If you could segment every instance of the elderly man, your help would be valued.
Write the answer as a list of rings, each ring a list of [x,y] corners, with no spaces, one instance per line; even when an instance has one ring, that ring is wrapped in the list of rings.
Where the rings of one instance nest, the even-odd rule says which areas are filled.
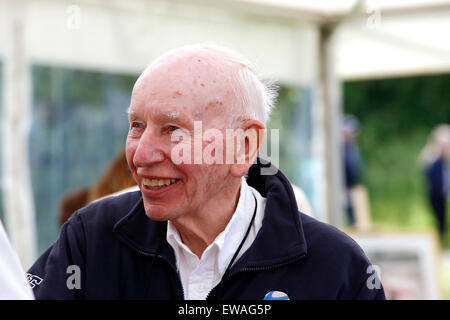
[[[294,193],[288,179],[279,170],[269,170],[256,159],[263,140],[265,126],[274,100],[274,90],[260,81],[250,63],[229,49],[211,45],[191,45],[168,52],[148,67],[139,78],[134,87],[128,112],[130,125],[126,146],[127,161],[140,190],[101,200],[78,211],[63,227],[59,239],[38,260],[28,272],[43,279],[34,289],[37,298],[80,299],[368,299],[384,299],[384,293],[378,278],[363,252],[353,240],[337,229],[298,212]]]

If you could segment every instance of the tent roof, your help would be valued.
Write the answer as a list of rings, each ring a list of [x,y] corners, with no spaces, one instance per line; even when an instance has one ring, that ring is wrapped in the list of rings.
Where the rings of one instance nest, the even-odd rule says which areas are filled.
[[[408,76],[421,74],[444,73],[450,72],[450,41],[448,41],[450,32],[450,0],[369,0],[363,1],[353,0],[228,0],[232,2],[244,4],[257,4],[263,7],[288,11],[296,15],[301,19],[305,18],[320,23],[332,23],[343,19],[337,30],[335,41],[336,65],[338,77],[343,80]]]
[[[450,41],[448,41],[450,32],[450,1],[430,2],[430,6],[413,6],[383,11],[382,9],[377,12],[373,8],[364,16],[356,17],[347,21],[339,28],[336,38],[336,62],[338,75],[342,80],[356,79],[407,76],[423,74],[444,73],[450,72]],[[409,1],[414,3],[423,1]]]

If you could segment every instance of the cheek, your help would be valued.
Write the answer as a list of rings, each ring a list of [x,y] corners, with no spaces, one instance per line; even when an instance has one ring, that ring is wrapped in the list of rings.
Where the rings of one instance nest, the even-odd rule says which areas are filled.
[[[192,192],[193,190],[203,192],[208,189],[209,182],[216,179],[216,175],[219,171],[218,166],[216,165],[194,164],[185,164],[177,166],[179,171],[183,172],[186,180],[187,185],[189,185],[189,188]]]
[[[133,159],[136,151],[138,142],[133,140],[127,139],[126,144],[126,159],[129,167],[132,172],[134,173],[136,169],[133,163]]]
[[[217,188],[224,182],[227,176],[228,170],[228,166],[225,164],[213,164],[211,165],[204,165],[202,172],[201,170],[203,187],[205,192],[208,192]]]

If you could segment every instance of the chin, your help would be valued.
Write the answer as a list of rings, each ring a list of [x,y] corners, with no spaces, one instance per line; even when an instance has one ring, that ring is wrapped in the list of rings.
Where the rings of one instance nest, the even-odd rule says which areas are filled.
[[[144,206],[146,215],[151,219],[157,221],[165,221],[173,219],[174,217],[173,211],[168,208],[164,206],[164,207],[160,205],[147,204],[146,205],[144,201]]]

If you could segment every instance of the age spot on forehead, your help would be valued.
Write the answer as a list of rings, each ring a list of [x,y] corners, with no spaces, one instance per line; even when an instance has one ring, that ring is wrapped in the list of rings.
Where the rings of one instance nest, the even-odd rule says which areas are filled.
[[[183,95],[184,94],[180,91],[176,91],[172,96],[173,100],[174,99]]]
[[[218,106],[223,106],[223,102],[221,98],[220,97],[216,97],[216,98],[209,102],[203,109],[203,111],[208,111],[213,110],[216,112],[220,112],[221,109],[218,109],[217,111]]]

